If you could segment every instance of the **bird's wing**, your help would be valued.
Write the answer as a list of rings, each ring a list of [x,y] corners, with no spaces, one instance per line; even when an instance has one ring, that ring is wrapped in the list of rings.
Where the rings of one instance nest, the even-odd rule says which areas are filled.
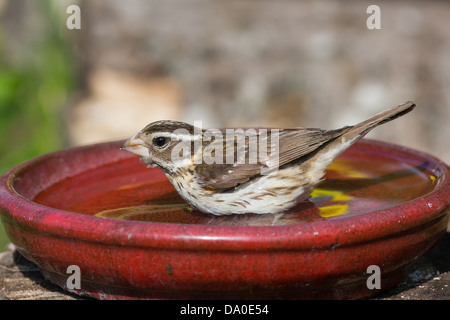
[[[346,128],[329,131],[318,129],[293,128],[295,129],[257,129],[254,133],[247,131],[242,131],[240,135],[234,131],[234,135],[224,135],[222,142],[218,139],[211,142],[204,143],[205,150],[202,163],[196,165],[195,172],[197,180],[203,187],[213,190],[222,190],[235,187],[265,173],[269,172],[292,161],[296,160],[309,154],[327,142],[341,135]],[[222,159],[221,163],[213,159],[212,154],[216,160]],[[229,152],[231,147],[234,152]],[[204,159],[209,157],[209,161]]]
[[[290,162],[298,159],[312,153],[326,143],[340,136],[351,127],[345,127],[337,130],[324,130],[312,128],[292,129],[285,129],[280,133],[279,144],[279,153],[278,166],[282,166]]]
[[[275,129],[249,129],[236,136],[246,143],[235,143],[236,137],[225,135],[224,139],[219,139],[211,144],[212,148],[216,147],[226,149],[232,146],[232,151],[228,153],[234,156],[235,161],[225,161],[225,154],[223,163],[201,163],[196,168],[197,181],[205,187],[214,190],[222,190],[232,188],[298,159],[302,158],[317,152],[337,138],[342,136],[346,139],[361,138],[371,130],[377,126],[397,118],[411,111],[416,105],[410,101],[404,104],[378,114],[367,120],[355,125],[329,131],[311,128]],[[255,130],[254,135],[250,134],[250,130]]]

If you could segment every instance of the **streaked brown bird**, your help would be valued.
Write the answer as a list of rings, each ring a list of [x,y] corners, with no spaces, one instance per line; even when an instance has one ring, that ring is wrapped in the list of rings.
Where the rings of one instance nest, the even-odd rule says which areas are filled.
[[[358,124],[334,130],[323,130],[314,128],[262,129],[235,130],[231,129],[204,129],[181,122],[171,121],[158,121],[150,124],[125,142],[120,149],[139,155],[142,162],[148,166],[161,168],[183,199],[202,212],[218,215],[253,213],[262,214],[275,214],[284,212],[300,201],[307,199],[315,186],[322,180],[326,169],[336,157],[374,128],[410,112],[416,105],[412,102],[408,102],[380,113]]]

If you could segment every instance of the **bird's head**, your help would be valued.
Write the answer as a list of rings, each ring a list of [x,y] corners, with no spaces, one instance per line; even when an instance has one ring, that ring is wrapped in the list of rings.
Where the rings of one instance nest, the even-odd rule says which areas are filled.
[[[192,125],[186,123],[174,121],[158,121],[150,124],[126,141],[121,147],[121,149],[132,153],[138,155],[143,163],[150,167],[159,167],[166,172],[172,172],[181,166],[187,165],[191,163],[191,156],[193,149],[193,141],[198,133]]]

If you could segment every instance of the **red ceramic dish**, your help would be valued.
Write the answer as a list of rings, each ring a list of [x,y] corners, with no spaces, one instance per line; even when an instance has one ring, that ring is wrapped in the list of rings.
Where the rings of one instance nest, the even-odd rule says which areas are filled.
[[[309,202],[301,203],[289,213],[280,217],[248,215],[213,218],[195,211],[190,213],[160,170],[145,168],[134,155],[119,150],[120,141],[70,149],[41,156],[11,169],[0,179],[0,204],[1,218],[9,237],[20,253],[38,265],[47,279],[74,293],[104,299],[153,298],[166,299],[193,298],[233,298],[237,299],[286,298],[359,298],[368,297],[392,287],[402,280],[409,265],[435,244],[446,229],[450,202],[450,185],[447,166],[432,156],[398,146],[369,140],[362,140],[342,154],[327,172],[326,179],[313,193]],[[367,268],[372,265],[378,266],[381,273],[381,289],[369,289],[366,282],[372,274]],[[67,287],[70,274],[66,269],[73,264],[80,268],[81,284],[80,289]]]

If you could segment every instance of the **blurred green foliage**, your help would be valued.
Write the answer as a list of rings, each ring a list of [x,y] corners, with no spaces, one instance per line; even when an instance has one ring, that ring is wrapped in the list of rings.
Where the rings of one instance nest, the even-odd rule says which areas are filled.
[[[5,51],[10,41],[22,41],[14,34],[7,34],[4,28],[0,29],[0,175],[19,163],[36,156],[45,153],[61,148],[65,146],[63,117],[68,95],[73,86],[73,63],[71,63],[70,48],[66,35],[67,31],[64,16],[57,12],[51,1],[39,1],[37,14],[42,15],[46,25],[44,34],[38,34],[33,41],[33,46],[20,62],[11,63]],[[3,230],[0,230],[0,253],[7,242]]]

